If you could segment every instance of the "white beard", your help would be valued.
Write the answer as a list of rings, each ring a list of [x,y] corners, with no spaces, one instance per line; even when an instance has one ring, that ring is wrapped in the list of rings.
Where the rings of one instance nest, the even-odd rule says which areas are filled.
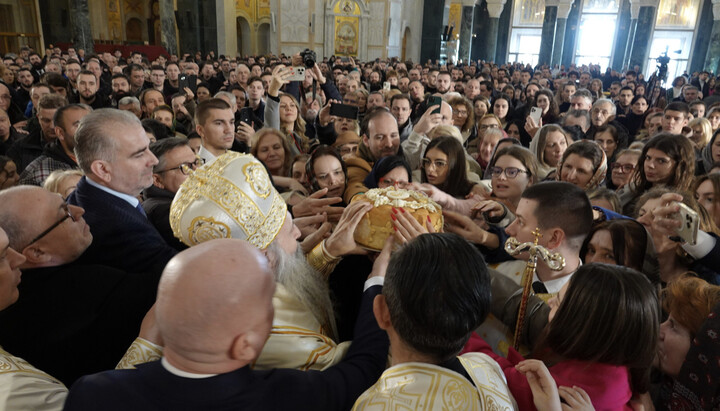
[[[299,247],[295,254],[290,255],[275,243],[271,243],[268,249],[275,257],[275,270],[276,281],[281,284],[307,307],[316,319],[335,341],[338,337],[332,302],[327,281],[310,265]]]

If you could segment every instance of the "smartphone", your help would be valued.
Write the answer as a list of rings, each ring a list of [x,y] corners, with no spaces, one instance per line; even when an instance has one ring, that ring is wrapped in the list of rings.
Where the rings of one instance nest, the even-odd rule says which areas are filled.
[[[677,240],[681,240],[690,245],[695,245],[696,242],[699,224],[699,219],[697,213],[689,207],[682,203],[677,203],[680,207],[678,214],[682,225],[677,230],[677,238],[673,237],[670,239]]]
[[[438,107],[432,111],[432,114],[440,113],[441,106],[442,102],[442,98],[438,96],[430,96],[428,99],[428,107],[431,107],[437,105]]]
[[[291,75],[288,79],[290,81],[304,81],[305,79],[305,67],[299,66],[292,66],[294,67],[290,67],[290,71]]]
[[[190,89],[196,95],[197,87],[197,75],[188,75],[182,74],[179,78],[179,90],[182,92],[186,87]]]
[[[347,63],[349,62],[349,58],[347,57],[342,57],[340,60],[342,61],[340,62]]]
[[[390,82],[386,81],[384,82],[383,83],[383,90],[389,91],[391,90],[391,86]]]
[[[345,118],[356,120],[358,119],[359,110],[358,106],[343,104],[332,103],[330,109],[330,115]]]
[[[251,110],[253,110],[249,107],[245,107],[240,110],[239,115],[239,121],[247,124],[251,126],[252,126],[251,114]]]
[[[532,107],[531,109],[530,116],[534,121],[537,125],[540,125],[540,120],[542,116],[542,109],[537,107]]]

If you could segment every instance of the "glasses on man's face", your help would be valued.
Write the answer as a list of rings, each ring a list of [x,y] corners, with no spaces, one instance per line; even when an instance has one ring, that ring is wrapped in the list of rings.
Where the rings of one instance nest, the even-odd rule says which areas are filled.
[[[78,220],[74,217],[69,209],[67,202],[62,202],[61,208],[63,211],[63,217],[30,241],[27,245],[19,250],[24,250],[24,249],[38,241],[48,234],[69,218],[74,222]]]
[[[500,167],[492,167],[490,170],[491,177],[498,177],[504,172],[506,177],[509,179],[513,179],[517,177],[519,173],[529,174],[528,170],[522,170],[518,168],[514,167],[508,167],[504,169]]]
[[[434,161],[428,158],[423,158],[422,163],[423,168],[429,169],[433,165],[437,170],[444,169],[447,167],[447,161],[437,160]]]
[[[635,168],[636,166],[632,164],[624,164],[615,162],[611,164],[611,169],[614,170],[620,171],[624,173],[628,173],[632,172]]]
[[[408,186],[409,182],[405,181],[395,180],[388,178],[384,178],[380,180],[381,183],[389,187],[389,186],[393,186],[399,188],[404,189]]]
[[[161,173],[174,170],[180,170],[182,174],[186,175],[190,175],[192,172],[205,163],[204,159],[198,157],[195,161],[191,162],[185,162],[175,167],[169,168],[155,173]]]

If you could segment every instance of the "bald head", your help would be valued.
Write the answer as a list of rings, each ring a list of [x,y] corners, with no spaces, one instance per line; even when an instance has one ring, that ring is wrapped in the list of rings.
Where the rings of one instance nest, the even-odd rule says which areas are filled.
[[[29,268],[57,266],[75,261],[92,243],[92,235],[87,224],[83,218],[84,210],[80,207],[67,204],[60,195],[36,186],[24,185],[0,191],[0,201],[4,206],[0,211],[0,225],[7,233],[11,247],[26,255],[27,259],[21,268]]]
[[[272,298],[275,288],[274,277],[264,255],[249,243],[234,239],[218,239],[205,242],[181,252],[169,261],[161,277],[156,305],[157,324],[165,343],[165,356],[171,364],[185,371],[197,373],[225,373],[242,367],[252,362],[259,355],[271,329],[273,316]]]

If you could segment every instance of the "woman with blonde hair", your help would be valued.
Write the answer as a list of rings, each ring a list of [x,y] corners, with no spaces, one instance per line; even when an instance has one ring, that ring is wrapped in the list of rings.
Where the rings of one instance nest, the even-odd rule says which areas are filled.
[[[538,181],[542,181],[555,172],[559,165],[565,151],[573,142],[572,137],[560,126],[553,124],[549,124],[540,128],[536,136],[532,139],[529,149],[536,155],[538,166],[538,173],[536,177]]]
[[[78,170],[55,170],[47,177],[43,184],[43,188],[54,193],[58,193],[65,199],[72,192],[83,175],[82,171]]]
[[[692,135],[690,139],[695,145],[697,154],[709,143],[712,136],[712,129],[711,124],[709,120],[705,118],[696,118],[689,121],[688,125],[693,131]]]

